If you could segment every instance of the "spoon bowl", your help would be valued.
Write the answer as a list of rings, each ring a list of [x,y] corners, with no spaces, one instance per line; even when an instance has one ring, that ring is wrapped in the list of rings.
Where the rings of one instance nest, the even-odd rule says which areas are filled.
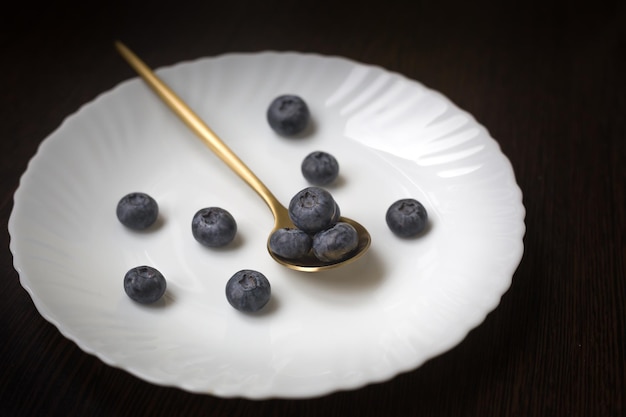
[[[287,210],[258,178],[220,138],[182,101],[144,62],[122,43],[117,41],[115,45],[119,53],[175,114],[225,163],[251,187],[266,203],[272,212],[275,220],[274,226],[269,236],[275,231],[281,228],[294,228]],[[349,218],[341,217],[340,221],[351,224],[356,230],[359,238],[358,246],[345,258],[337,261],[329,262],[320,261],[311,254],[298,259],[287,259],[274,254],[269,247],[269,237],[267,247],[272,258],[282,265],[294,270],[309,272],[317,272],[342,266],[350,263],[361,257],[368,249],[371,243],[371,237],[367,229],[357,222]]]
[[[291,269],[307,272],[316,272],[334,268],[353,262],[362,256],[367,250],[371,243],[371,238],[369,233],[366,228],[359,223],[351,219],[342,216],[339,221],[348,223],[356,229],[359,238],[357,246],[346,258],[331,262],[323,262],[311,254],[298,259],[284,258],[274,253],[271,249],[269,244],[270,238],[268,238],[267,247],[268,251],[274,260],[283,265]],[[275,224],[270,235],[275,231],[282,228],[296,228],[289,217],[287,209],[281,206],[282,209],[275,213]]]

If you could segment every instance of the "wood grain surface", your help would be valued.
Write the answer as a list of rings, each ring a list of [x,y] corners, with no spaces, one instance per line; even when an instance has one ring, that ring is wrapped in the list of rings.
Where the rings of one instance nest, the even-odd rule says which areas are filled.
[[[293,1],[207,1],[199,2],[25,2],[2,11],[0,21],[0,215],[3,225],[0,256],[0,416],[362,416],[523,416],[626,416],[626,125],[626,11],[623,1],[545,1],[505,2],[492,0],[387,2]],[[79,348],[39,315],[13,267],[7,225],[19,179],[40,143],[67,117],[93,98],[134,75],[112,46],[115,39],[122,39],[154,67],[235,51],[290,50],[343,56],[399,72],[443,93],[487,127],[513,164],[527,211],[524,257],[501,304],[455,348],[390,381],[312,399],[252,401],[191,394],[178,389],[155,386],[105,364]]]

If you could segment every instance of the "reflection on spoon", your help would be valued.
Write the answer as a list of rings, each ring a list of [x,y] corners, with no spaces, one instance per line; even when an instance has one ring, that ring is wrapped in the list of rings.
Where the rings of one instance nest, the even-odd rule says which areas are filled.
[[[256,176],[239,158],[163,81],[159,79],[147,65],[122,43],[117,41],[115,45],[119,53],[154,91],[181,119],[194,133],[200,137],[211,150],[253,189],[257,192],[270,208],[275,220],[274,227],[270,233],[270,237],[275,230],[295,227],[288,215],[288,211]],[[347,258],[337,261],[325,263],[312,256],[307,256],[297,259],[288,259],[277,256],[270,250],[268,237],[268,250],[270,254],[278,263],[295,270],[309,272],[316,272],[338,267],[354,261],[362,256],[367,250],[371,243],[371,237],[368,231],[356,221],[341,216],[340,221],[346,222],[352,225],[357,231],[359,238],[358,246]]]

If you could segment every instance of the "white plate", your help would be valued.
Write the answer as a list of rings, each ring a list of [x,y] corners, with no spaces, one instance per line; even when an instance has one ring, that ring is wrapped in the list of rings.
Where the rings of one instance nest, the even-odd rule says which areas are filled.
[[[85,351],[150,382],[223,397],[282,398],[311,397],[382,381],[414,368],[459,343],[498,304],[523,254],[524,207],[511,165],[485,129],[443,96],[397,74],[340,58],[308,54],[267,52],[255,54],[232,54],[184,63],[156,71],[204,118],[284,203],[307,184],[300,173],[300,161],[311,150],[325,150],[335,155],[341,166],[340,182],[330,188],[345,215],[357,219],[370,230],[374,241],[366,257],[347,267],[320,274],[297,273],[274,263],[266,252],[266,239],[273,222],[266,204],[186,129],[138,78],[123,83],[78,110],[44,141],[21,179],[9,225],[15,268],[41,314]],[[224,296],[224,285],[231,275],[243,268],[261,270],[271,281],[274,299],[261,316],[247,316],[231,308]],[[299,94],[309,103],[315,129],[302,139],[284,139],[271,132],[264,115],[270,100],[282,93]],[[231,247],[217,251],[202,247],[191,237],[190,220],[199,207],[220,206],[230,211],[239,223],[238,237]],[[385,224],[385,213],[391,202],[406,197],[418,198],[427,208],[431,223],[427,234],[417,239],[405,240],[394,237]],[[119,199],[130,191],[146,191],[160,203],[160,226],[148,232],[131,232],[118,223],[114,210]],[[165,298],[150,308],[133,303],[124,293],[122,282],[126,270],[143,263],[160,269],[169,281]]]

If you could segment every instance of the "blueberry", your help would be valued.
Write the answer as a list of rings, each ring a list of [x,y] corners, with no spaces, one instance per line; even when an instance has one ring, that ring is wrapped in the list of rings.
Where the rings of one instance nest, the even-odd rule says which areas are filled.
[[[282,228],[277,230],[271,235],[269,243],[270,250],[275,254],[284,258],[291,259],[298,259],[308,254],[311,248],[312,240],[310,236],[305,232],[299,229],[286,228]]]
[[[342,260],[348,256],[358,245],[359,240],[357,230],[351,225],[344,222],[339,222],[330,228],[319,232],[314,236],[312,248],[315,256],[320,260],[324,262],[330,262]]]
[[[333,217],[331,221],[331,224],[334,224],[340,221],[341,215],[341,211],[339,206],[335,201],[335,212]]]
[[[229,244],[235,237],[237,230],[237,225],[235,220],[229,212],[219,207],[208,207],[200,210],[195,214],[192,220],[192,233],[195,239],[200,243],[209,247],[220,247]]]
[[[327,152],[319,151],[315,151],[306,156],[303,160],[301,166],[301,171],[306,180],[315,185],[326,185],[331,183],[338,177],[339,169],[338,163],[335,157]]]
[[[302,132],[306,127],[310,117],[310,113],[307,105],[303,99],[295,95],[281,95],[273,100],[268,108],[266,116],[270,126],[274,131],[283,136],[292,136]]]
[[[116,210],[117,217],[122,224],[129,228],[137,230],[142,230],[147,228],[153,224],[157,219],[159,210],[156,201],[150,196],[144,193],[138,192],[134,192],[126,195],[119,201]]]
[[[140,266],[131,269],[125,274],[124,281],[124,289],[127,295],[133,300],[139,303],[146,304],[152,303],[160,299],[166,291],[166,281],[161,272],[156,269],[149,266]]]
[[[327,191],[318,187],[309,187],[300,191],[291,199],[288,210],[289,216],[296,227],[308,233],[313,234],[331,226],[336,219],[339,208],[331,194]]]
[[[268,279],[260,272],[253,270],[241,270],[234,274],[228,281],[226,285],[226,297],[231,306],[240,311],[245,312],[254,312],[258,311],[268,303],[271,295],[271,288]]]
[[[393,203],[388,209],[386,216],[386,222],[391,231],[398,236],[403,237],[412,237],[417,235],[423,231],[427,223],[428,217],[427,212],[423,205],[418,201],[410,198],[401,199]]]

